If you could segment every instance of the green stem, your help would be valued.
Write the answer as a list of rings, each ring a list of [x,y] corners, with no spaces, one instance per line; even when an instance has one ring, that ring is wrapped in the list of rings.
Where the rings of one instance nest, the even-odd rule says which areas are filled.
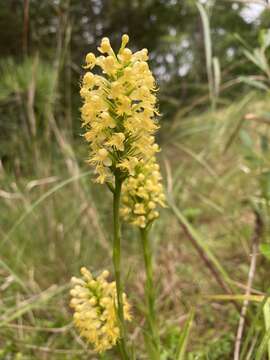
[[[120,333],[119,347],[121,358],[125,360],[129,360],[126,343],[126,332],[124,316],[123,303],[123,286],[121,276],[121,241],[120,224],[119,213],[122,182],[118,175],[115,175],[115,187],[113,197],[113,212],[114,226],[113,249],[113,261],[115,276],[117,295],[117,308],[118,318]]]
[[[140,229],[141,239],[143,251],[144,261],[145,266],[146,278],[145,294],[148,308],[148,312],[147,317],[148,325],[153,347],[152,351],[151,351],[153,359],[160,359],[160,341],[157,324],[155,305],[155,293],[153,277],[153,270],[152,253],[149,241],[148,234],[148,229],[144,228]]]

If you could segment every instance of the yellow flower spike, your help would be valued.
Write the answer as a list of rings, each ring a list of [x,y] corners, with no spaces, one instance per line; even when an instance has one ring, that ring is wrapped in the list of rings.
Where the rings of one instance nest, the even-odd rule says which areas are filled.
[[[117,313],[116,288],[115,282],[108,282],[107,280],[109,273],[107,270],[103,271],[95,280],[92,275],[86,268],[82,268],[81,271],[83,279],[72,277],[72,284],[76,284],[74,288],[70,291],[71,297],[70,306],[74,311],[73,319],[75,325],[79,331],[80,335],[85,338],[85,340],[91,344],[95,352],[100,353],[112,348],[117,342],[120,335],[120,331],[118,327]],[[124,315],[125,319],[129,321],[131,320],[131,314],[130,305],[125,294],[123,292]]]
[[[146,164],[143,160],[137,165],[134,176],[128,178],[123,185],[123,192],[121,214],[124,220],[132,224],[141,228],[145,228],[150,223],[154,220],[159,217],[159,212],[155,209],[160,206],[165,208],[165,197],[161,181],[162,178],[155,157],[152,157]]]
[[[146,162],[160,150],[155,143],[153,136],[158,127],[155,117],[158,113],[156,105],[156,90],[155,81],[147,63],[148,56],[146,48],[133,54],[126,46],[129,40],[128,35],[122,35],[122,42],[119,52],[115,55],[108,38],[103,38],[99,50],[103,55],[95,57],[93,53],[86,54],[86,68],[100,67],[103,75],[98,75],[89,71],[84,75],[80,92],[83,102],[81,113],[83,124],[86,130],[85,138],[89,145],[89,162],[95,169],[97,176],[96,181],[101,183],[113,181],[115,173],[121,171],[123,179],[134,175],[137,164],[142,160]]]

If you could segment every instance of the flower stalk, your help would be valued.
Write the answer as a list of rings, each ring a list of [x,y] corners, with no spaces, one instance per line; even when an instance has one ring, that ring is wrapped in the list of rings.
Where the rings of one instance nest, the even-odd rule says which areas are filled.
[[[121,277],[121,241],[120,218],[119,214],[120,204],[122,183],[121,174],[117,171],[115,175],[115,186],[113,194],[113,229],[114,227],[113,235],[113,262],[117,294],[117,311],[119,327],[120,331],[119,348],[122,359],[129,360],[127,347],[126,342],[126,331],[124,315],[123,300],[123,285]]]
[[[152,251],[149,240],[149,228],[141,228],[140,231],[143,253],[145,269],[146,276],[145,293],[146,301],[148,310],[147,315],[148,330],[150,335],[152,344],[151,351],[151,358],[154,360],[160,359],[160,342],[156,315],[155,302],[155,298],[156,296],[154,287],[153,272],[153,268]]]

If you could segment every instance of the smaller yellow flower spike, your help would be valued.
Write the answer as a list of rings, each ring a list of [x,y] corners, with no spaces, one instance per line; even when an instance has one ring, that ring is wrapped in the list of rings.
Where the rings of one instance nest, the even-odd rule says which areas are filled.
[[[121,172],[123,179],[134,174],[135,166],[142,160],[147,161],[159,151],[153,135],[158,128],[156,118],[158,114],[157,105],[155,80],[148,66],[148,51],[144,49],[134,53],[126,47],[129,40],[128,35],[123,35],[119,52],[115,53],[108,38],[103,38],[98,49],[102,55],[96,56],[92,53],[87,54],[85,68],[89,69],[84,75],[80,92],[83,102],[81,113],[83,125],[86,129],[85,136],[90,148],[89,162],[94,168],[98,176],[96,180],[101,183],[113,180],[113,174]],[[95,66],[101,69],[100,75],[90,72]]]
[[[121,214],[125,221],[142,228],[144,228],[159,216],[157,209],[160,206],[165,208],[165,197],[161,181],[162,178],[160,172],[159,166],[156,162],[155,156],[148,162],[140,161],[134,171],[134,176],[129,177],[123,184],[123,190]]]
[[[116,287],[115,282],[108,282],[107,279],[109,275],[109,271],[104,270],[96,279],[84,266],[81,270],[82,278],[73,277],[71,281],[74,286],[70,292],[71,296],[70,306],[74,309],[74,323],[81,335],[83,337],[92,345],[95,352],[100,353],[112,348],[118,341],[120,334],[117,318],[117,310]],[[124,318],[130,321],[131,319],[130,305],[127,300],[126,296],[123,292]]]

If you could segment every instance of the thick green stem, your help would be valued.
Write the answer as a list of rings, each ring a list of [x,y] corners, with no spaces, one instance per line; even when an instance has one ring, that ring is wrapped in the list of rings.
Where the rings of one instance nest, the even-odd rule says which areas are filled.
[[[113,198],[113,212],[114,226],[113,249],[113,261],[115,276],[116,285],[117,293],[117,305],[118,319],[120,331],[120,336],[119,347],[121,358],[125,360],[129,360],[126,343],[126,333],[124,316],[123,303],[123,286],[121,276],[121,239],[120,226],[119,213],[121,192],[122,182],[120,178],[116,174],[115,179],[115,186]]]
[[[160,358],[160,342],[156,316],[155,305],[155,293],[153,277],[153,272],[152,253],[149,241],[148,234],[148,230],[145,228],[140,229],[144,260],[146,276],[146,280],[145,293],[148,309],[147,319],[149,331],[151,338],[153,347],[152,354],[152,358],[156,360]]]

